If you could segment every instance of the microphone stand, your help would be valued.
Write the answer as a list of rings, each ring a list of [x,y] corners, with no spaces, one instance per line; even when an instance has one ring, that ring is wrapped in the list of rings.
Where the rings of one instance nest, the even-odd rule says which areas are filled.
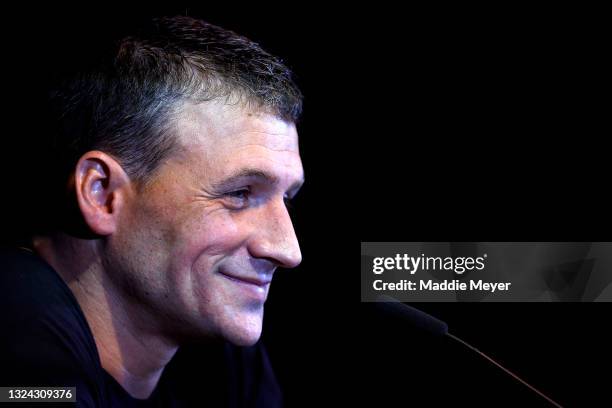
[[[498,367],[521,383],[523,384],[531,390],[545,399],[554,406],[558,408],[563,408],[562,406],[540,391],[531,385],[514,373],[508,369],[503,366],[492,358],[479,350],[465,341],[447,331],[446,335],[467,347],[486,359]]]

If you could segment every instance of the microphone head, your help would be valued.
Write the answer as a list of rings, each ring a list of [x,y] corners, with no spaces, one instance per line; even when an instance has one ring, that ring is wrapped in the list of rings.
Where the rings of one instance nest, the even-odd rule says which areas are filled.
[[[407,322],[416,328],[437,336],[445,336],[448,332],[448,325],[444,322],[420,310],[408,305],[402,303],[396,299],[385,295],[378,297],[378,300],[377,306],[387,313],[403,320]]]

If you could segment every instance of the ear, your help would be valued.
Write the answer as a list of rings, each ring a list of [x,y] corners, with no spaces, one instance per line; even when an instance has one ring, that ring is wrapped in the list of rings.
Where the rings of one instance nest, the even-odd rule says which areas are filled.
[[[94,234],[104,236],[112,234],[116,229],[120,212],[125,208],[126,203],[130,196],[132,188],[129,177],[122,167],[111,155],[98,151],[89,151],[80,158],[75,169],[74,184],[78,205],[84,221]]]

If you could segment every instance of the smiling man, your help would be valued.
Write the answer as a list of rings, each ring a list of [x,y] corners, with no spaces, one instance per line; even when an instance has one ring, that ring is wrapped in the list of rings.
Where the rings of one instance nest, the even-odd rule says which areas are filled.
[[[260,339],[266,298],[276,269],[297,267],[301,260],[300,248],[286,206],[304,181],[295,123],[301,111],[301,95],[286,66],[244,37],[190,17],[160,18],[135,35],[123,37],[110,52],[85,64],[85,68],[54,78],[49,112],[53,122],[57,166],[49,171],[55,176],[60,213],[32,238],[30,248],[2,253],[2,287],[14,288],[0,303],[7,335],[2,335],[2,385],[77,386],[77,400],[81,406],[184,406],[205,401],[238,406],[274,406],[280,404],[280,394]],[[214,349],[191,365],[177,360],[179,346]]]

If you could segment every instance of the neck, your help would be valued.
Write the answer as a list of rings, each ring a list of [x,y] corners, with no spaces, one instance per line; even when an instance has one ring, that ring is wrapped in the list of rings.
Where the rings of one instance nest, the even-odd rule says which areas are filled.
[[[85,315],[94,337],[103,368],[134,398],[145,399],[152,394],[166,365],[178,349],[178,345],[154,329],[153,317],[117,287],[103,266],[98,249],[99,242],[94,240],[82,240],[64,235],[59,235],[52,237],[38,237],[33,240],[34,250],[60,274],[72,291]]]

